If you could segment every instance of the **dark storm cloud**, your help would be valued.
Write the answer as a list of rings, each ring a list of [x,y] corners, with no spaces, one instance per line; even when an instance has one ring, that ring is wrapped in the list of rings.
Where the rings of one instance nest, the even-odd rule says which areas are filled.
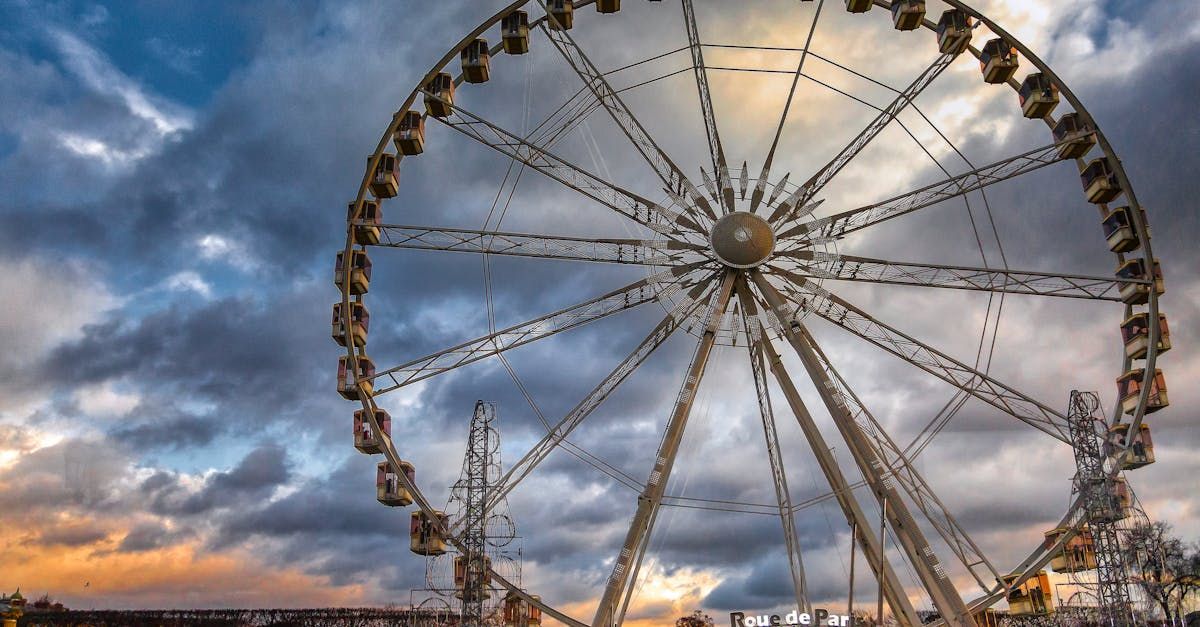
[[[123,538],[117,548],[117,552],[133,553],[153,550],[172,545],[180,540],[192,536],[189,531],[172,531],[160,523],[152,522],[140,524],[132,528]]]

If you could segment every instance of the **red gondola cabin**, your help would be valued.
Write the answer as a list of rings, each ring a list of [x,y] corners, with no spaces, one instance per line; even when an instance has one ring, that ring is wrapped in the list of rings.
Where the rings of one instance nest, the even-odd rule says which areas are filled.
[[[381,439],[376,433],[365,410],[354,411],[353,418],[354,447],[359,451],[368,454],[377,454],[382,453],[381,444]],[[375,415],[376,421],[382,434],[390,436],[391,421],[390,416],[384,409],[375,408]]]
[[[375,373],[375,366],[372,360],[364,355],[357,358],[356,362],[357,368],[351,369],[349,357],[344,355],[339,357],[338,368],[338,382],[337,389],[340,395],[347,400],[361,400],[360,389],[364,390],[368,395],[374,390],[371,381]],[[359,384],[355,384],[354,376],[356,372]]]
[[[1137,409],[1143,387],[1146,383],[1146,373],[1145,369],[1140,368],[1129,371],[1117,379],[1118,395],[1123,413],[1133,414]],[[1162,371],[1156,369],[1153,379],[1149,382],[1150,388],[1145,413],[1149,414],[1169,406],[1169,402],[1165,380]]]
[[[1144,359],[1148,353],[1150,330],[1150,320],[1148,312],[1140,312],[1129,317],[1121,326],[1121,330],[1126,356],[1132,359]],[[1170,333],[1165,314],[1159,314],[1159,337],[1156,348],[1159,355],[1171,349]]]
[[[366,346],[369,329],[369,312],[362,302],[350,301],[350,336],[354,346],[361,347]],[[331,336],[340,346],[346,346],[346,321],[343,315],[343,303],[334,303],[333,308]]]

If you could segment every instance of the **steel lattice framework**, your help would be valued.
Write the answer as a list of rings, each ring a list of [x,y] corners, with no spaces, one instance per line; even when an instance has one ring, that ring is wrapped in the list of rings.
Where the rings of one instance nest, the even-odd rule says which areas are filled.
[[[683,46],[604,71],[577,36],[595,22],[580,11],[592,5],[601,13],[668,10],[614,0],[517,0],[474,28],[427,73],[398,110],[373,152],[349,214],[336,280],[343,296],[334,311],[334,338],[346,348],[338,391],[358,403],[388,465],[400,469],[408,440],[393,437],[379,415],[390,394],[485,360],[499,360],[540,417],[546,432],[501,476],[467,485],[467,515],[434,528],[468,563],[465,586],[485,575],[524,607],[509,623],[529,622],[528,607],[570,626],[612,627],[625,621],[662,508],[677,507],[778,516],[795,602],[811,608],[797,514],[821,502],[836,504],[893,617],[905,626],[921,622],[899,573],[908,571],[947,625],[973,627],[980,613],[1005,598],[1014,599],[1087,525],[1097,533],[1102,599],[1114,622],[1133,621],[1113,538],[1106,539],[1101,504],[1112,505],[1118,479],[1129,464],[1146,413],[1165,406],[1165,391],[1154,377],[1158,355],[1169,347],[1164,327],[1150,322],[1143,330],[1144,350],[1125,352],[1119,372],[1146,372],[1105,422],[1075,394],[1066,413],[990,372],[990,360],[968,362],[851,302],[845,288],[976,291],[989,297],[981,345],[1000,325],[991,297],[1065,299],[1133,319],[1158,320],[1161,286],[1144,212],[1116,153],[1083,105],[1050,67],[999,25],[959,0],[948,0],[940,21],[915,0],[801,2],[801,48],[714,43],[705,39],[703,3],[680,0]],[[914,460],[968,399],[1072,449],[1079,467],[1073,501],[1058,524],[1068,532],[1037,546],[1017,565],[999,564],[956,518]],[[484,560],[478,531],[491,511],[561,448],[637,494],[631,520],[588,621],[573,618],[507,578]],[[982,251],[980,266],[927,263],[843,253],[883,229],[900,228],[906,217],[973,207],[994,186],[1040,171],[1068,182],[1082,174],[1088,198],[1103,218],[1124,229],[1105,234],[1118,263],[1141,271],[1084,274],[996,265]],[[619,238],[500,230],[501,218],[474,229],[385,223],[380,204],[397,194],[399,164],[422,154],[428,142],[451,137],[509,165],[492,210],[504,199],[502,217],[525,173],[572,195],[579,204],[558,210],[589,225],[614,216],[639,233]],[[488,282],[489,331],[473,339],[376,369],[367,354],[368,252],[383,256],[385,248],[482,257]],[[758,409],[775,503],[691,498],[667,491],[697,396],[719,345],[746,350],[753,385],[745,391]],[[641,342],[558,421],[545,419],[507,359],[509,352],[617,315],[658,307],[662,316]],[[658,443],[644,480],[620,470],[569,438],[672,336],[696,340]],[[923,111],[925,99],[948,96],[933,87],[954,65],[979,63],[989,82],[1018,91],[1024,116],[1044,122],[1052,140],[983,166],[973,164]],[[812,330],[818,325],[841,330],[947,384],[955,396],[911,444],[900,445],[850,385]],[[497,329],[492,315],[490,258],[512,257],[642,268],[642,278],[583,302]],[[892,88],[811,48],[824,16],[844,6],[866,23],[887,12],[898,30],[925,30],[931,61],[901,88]],[[762,162],[748,160],[731,172],[718,113],[715,71],[784,73],[792,84]],[[772,170],[793,159],[782,141],[794,100],[813,84],[873,109],[870,120],[810,173],[774,175]],[[580,87],[529,130],[514,130],[476,94],[504,67],[491,61],[525,52],[549,55]],[[838,196],[830,184],[892,128],[907,133],[943,174],[942,179],[859,207]],[[656,138],[680,129],[658,130],[627,103],[627,95],[662,79],[692,74],[707,153],[677,163]],[[637,182],[618,183],[613,173],[573,162],[562,140],[578,133],[598,117],[635,158],[621,168],[641,171]],[[790,412],[829,490],[813,499],[795,500],[789,487],[778,418]],[[800,53],[795,71],[709,64],[705,55],[731,49]],[[879,105],[815,77],[808,64],[818,62],[890,90]],[[905,121],[919,116],[965,164],[943,164]],[[467,459],[472,468],[488,466],[488,448],[473,430],[487,423],[489,408],[476,407]],[[811,411],[784,361],[795,358],[812,384],[822,412]],[[441,520],[411,475],[397,477],[425,517]],[[627,81],[625,72],[675,58],[687,63],[640,81]],[[1025,85],[1014,76],[1017,59],[1032,66],[1038,80]],[[490,44],[482,37],[498,25],[502,43]],[[463,619],[470,625],[484,620],[473,606]],[[834,431],[824,433],[818,418],[827,413]]]

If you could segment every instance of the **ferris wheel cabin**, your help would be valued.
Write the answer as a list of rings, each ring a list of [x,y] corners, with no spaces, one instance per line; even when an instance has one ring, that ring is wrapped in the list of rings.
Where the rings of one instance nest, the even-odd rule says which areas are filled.
[[[1153,281],[1146,269],[1145,259],[1140,258],[1126,260],[1115,273],[1118,278],[1128,280],[1145,281],[1141,283],[1123,283],[1120,287],[1120,295],[1123,302],[1132,305],[1143,305],[1149,303],[1149,295],[1152,284],[1156,294],[1161,295],[1166,292],[1161,267],[1157,259],[1153,263]]]
[[[548,14],[551,19],[547,20],[548,26],[553,30],[568,30],[573,28],[574,6],[573,0],[549,0],[546,4],[548,10]]]
[[[996,610],[992,608],[987,608],[973,613],[972,617],[977,627],[999,627],[999,616]]]
[[[1048,574],[1044,571],[1039,571],[1036,576],[1031,577],[1017,587],[1010,589],[1007,598],[1012,615],[1050,614],[1054,608]],[[1019,576],[1013,575],[1004,576],[1005,587],[1011,587]]]
[[[1060,100],[1058,87],[1047,77],[1039,72],[1028,75],[1022,83],[1018,91],[1019,100],[1024,116],[1030,119],[1041,119],[1049,116],[1058,105]]]
[[[492,581],[490,571],[492,564],[490,556],[483,556],[482,562],[469,560],[464,555],[459,555],[454,558],[454,584],[456,589],[455,596],[460,599],[469,601],[474,600],[480,600],[490,597],[490,586]],[[483,583],[482,588],[479,592],[483,599],[467,598],[476,596],[468,593],[466,587],[469,569],[473,579],[482,578]],[[472,571],[482,568],[482,572],[476,573]]]
[[[490,55],[488,43],[485,39],[477,38],[465,46],[460,53],[460,59],[463,77],[467,83],[477,84],[487,82],[490,78]]]
[[[513,592],[509,592],[504,599],[503,613],[504,627],[540,627],[541,621],[541,608],[530,604]],[[534,599],[540,601],[540,596],[532,595]]]
[[[846,8],[848,12],[855,13],[864,13],[870,10],[873,4],[872,0],[845,0]]]
[[[344,398],[348,400],[361,400],[360,388],[370,395],[373,390],[371,379],[375,373],[375,366],[372,360],[364,355],[358,357],[355,361],[355,367],[351,367],[348,356],[339,356],[338,369],[338,380],[337,391]],[[359,381],[358,385],[355,384],[355,373]]]
[[[362,348],[366,345],[369,328],[369,312],[362,302],[351,301],[350,306],[350,336],[354,346]],[[335,303],[333,307],[331,336],[340,346],[346,346],[346,321],[343,315],[343,303]]]
[[[389,153],[382,153],[379,158],[370,182],[369,189],[372,194],[378,198],[392,198],[398,193],[399,163],[395,156]]]
[[[1150,322],[1149,313],[1141,312],[1130,316],[1121,326],[1121,330],[1126,356],[1132,359],[1144,359],[1148,353],[1150,330]],[[1159,340],[1157,344],[1157,353],[1161,354],[1170,350],[1171,346],[1169,329],[1165,314],[1159,314]]]
[[[926,0],[893,0],[891,7],[894,28],[903,31],[910,31],[919,28],[922,24],[926,14]]]
[[[424,86],[424,104],[427,114],[439,118],[444,118],[452,115],[455,93],[455,86],[453,77],[448,72],[439,72]]]
[[[1123,193],[1120,184],[1114,171],[1105,156],[1094,160],[1081,172],[1080,176],[1088,201],[1094,204],[1100,204],[1110,202]]]
[[[621,0],[596,0],[595,5],[598,13],[609,14],[618,12],[621,7]]]
[[[407,156],[414,156],[423,153],[425,136],[425,120],[418,110],[407,110],[402,115],[398,126],[393,136],[393,141],[398,153]]]
[[[528,13],[522,10],[516,10],[502,18],[501,23],[502,40],[503,48],[506,54],[515,55],[526,54],[529,50],[529,22]]]
[[[1055,143],[1059,145],[1058,154],[1062,159],[1072,159],[1084,157],[1096,144],[1095,128],[1089,123],[1083,121],[1077,113],[1072,112],[1062,116],[1055,126],[1052,132]]]
[[[1127,453],[1122,456],[1120,465],[1122,470],[1130,470],[1140,468],[1154,463],[1155,458],[1150,426],[1143,422],[1133,440],[1129,445]],[[1122,423],[1111,427],[1108,432],[1108,444],[1111,451],[1122,451],[1131,425]]]
[[[1134,227],[1131,208],[1126,205],[1109,212],[1102,223],[1106,240],[1111,251],[1118,253],[1124,253],[1137,249],[1141,244]],[[1143,209],[1143,223],[1146,223]]]
[[[1055,572],[1062,573],[1073,573],[1096,569],[1097,563],[1094,537],[1090,529],[1084,528],[1067,540],[1060,551],[1054,554],[1050,565]],[[1052,549],[1067,532],[1069,528],[1058,528],[1045,533],[1045,545],[1047,549]]]
[[[349,265],[345,262],[344,251],[339,251],[335,258],[334,284],[340,291],[349,276],[349,294],[354,295],[366,294],[369,290],[372,263],[366,252],[361,250],[352,250]]]
[[[937,27],[937,39],[940,52],[944,54],[959,54],[966,50],[972,38],[973,32],[973,22],[971,17],[958,9],[951,9],[944,12],[939,20]]]
[[[411,494],[401,481],[389,462],[385,461],[377,464],[377,500],[382,504],[393,507],[410,505],[413,501]],[[415,469],[411,463],[400,461],[400,470],[411,482],[415,482]]]
[[[354,447],[364,454],[377,454],[382,453],[381,444],[381,438],[376,436],[366,410],[359,410],[354,412],[353,419]],[[386,410],[375,408],[375,418],[381,432],[390,437],[391,419]]]
[[[379,201],[364,198],[361,212],[353,227],[353,239],[355,244],[362,245],[374,245],[379,243],[379,226],[382,222],[382,212]],[[348,206],[347,217],[348,222],[354,218],[356,203],[351,202]]]
[[[1132,414],[1137,410],[1143,387],[1146,383],[1146,372],[1144,368],[1137,368],[1129,371],[1117,379],[1118,394],[1123,412],[1127,414]],[[1156,369],[1153,379],[1149,382],[1150,390],[1145,410],[1146,415],[1169,406],[1168,393],[1164,375],[1161,370]]]
[[[980,59],[981,70],[985,82],[991,84],[1002,84],[1011,80],[1019,66],[1019,59],[1016,48],[1009,42],[1001,38],[995,38],[988,41],[981,50]]]
[[[425,556],[433,556],[445,554],[447,550],[446,542],[441,530],[448,527],[449,523],[448,516],[439,511],[434,511],[438,519],[437,524],[421,510],[412,512],[410,519],[410,550],[414,553]]]

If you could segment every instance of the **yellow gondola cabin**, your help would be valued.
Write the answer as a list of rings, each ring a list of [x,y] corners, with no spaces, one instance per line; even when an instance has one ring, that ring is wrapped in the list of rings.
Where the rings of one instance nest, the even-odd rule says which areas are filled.
[[[366,454],[377,454],[382,453],[381,438],[375,433],[366,411],[361,409],[354,412],[353,417],[353,423],[354,445],[357,450]],[[391,418],[386,410],[375,408],[375,418],[381,433],[390,436]]]
[[[364,355],[356,358],[356,368],[350,367],[350,359],[344,355],[339,357],[338,368],[338,382],[337,389],[340,395],[347,400],[360,400],[360,388],[369,395],[373,390],[371,379],[375,376],[375,366],[372,360]],[[354,376],[356,372],[359,380],[359,385],[355,384]]]
[[[350,306],[350,336],[354,346],[361,347],[366,346],[369,329],[369,312],[363,303],[351,301]],[[340,346],[346,346],[346,321],[343,315],[343,303],[334,303],[333,308],[331,336]]]

